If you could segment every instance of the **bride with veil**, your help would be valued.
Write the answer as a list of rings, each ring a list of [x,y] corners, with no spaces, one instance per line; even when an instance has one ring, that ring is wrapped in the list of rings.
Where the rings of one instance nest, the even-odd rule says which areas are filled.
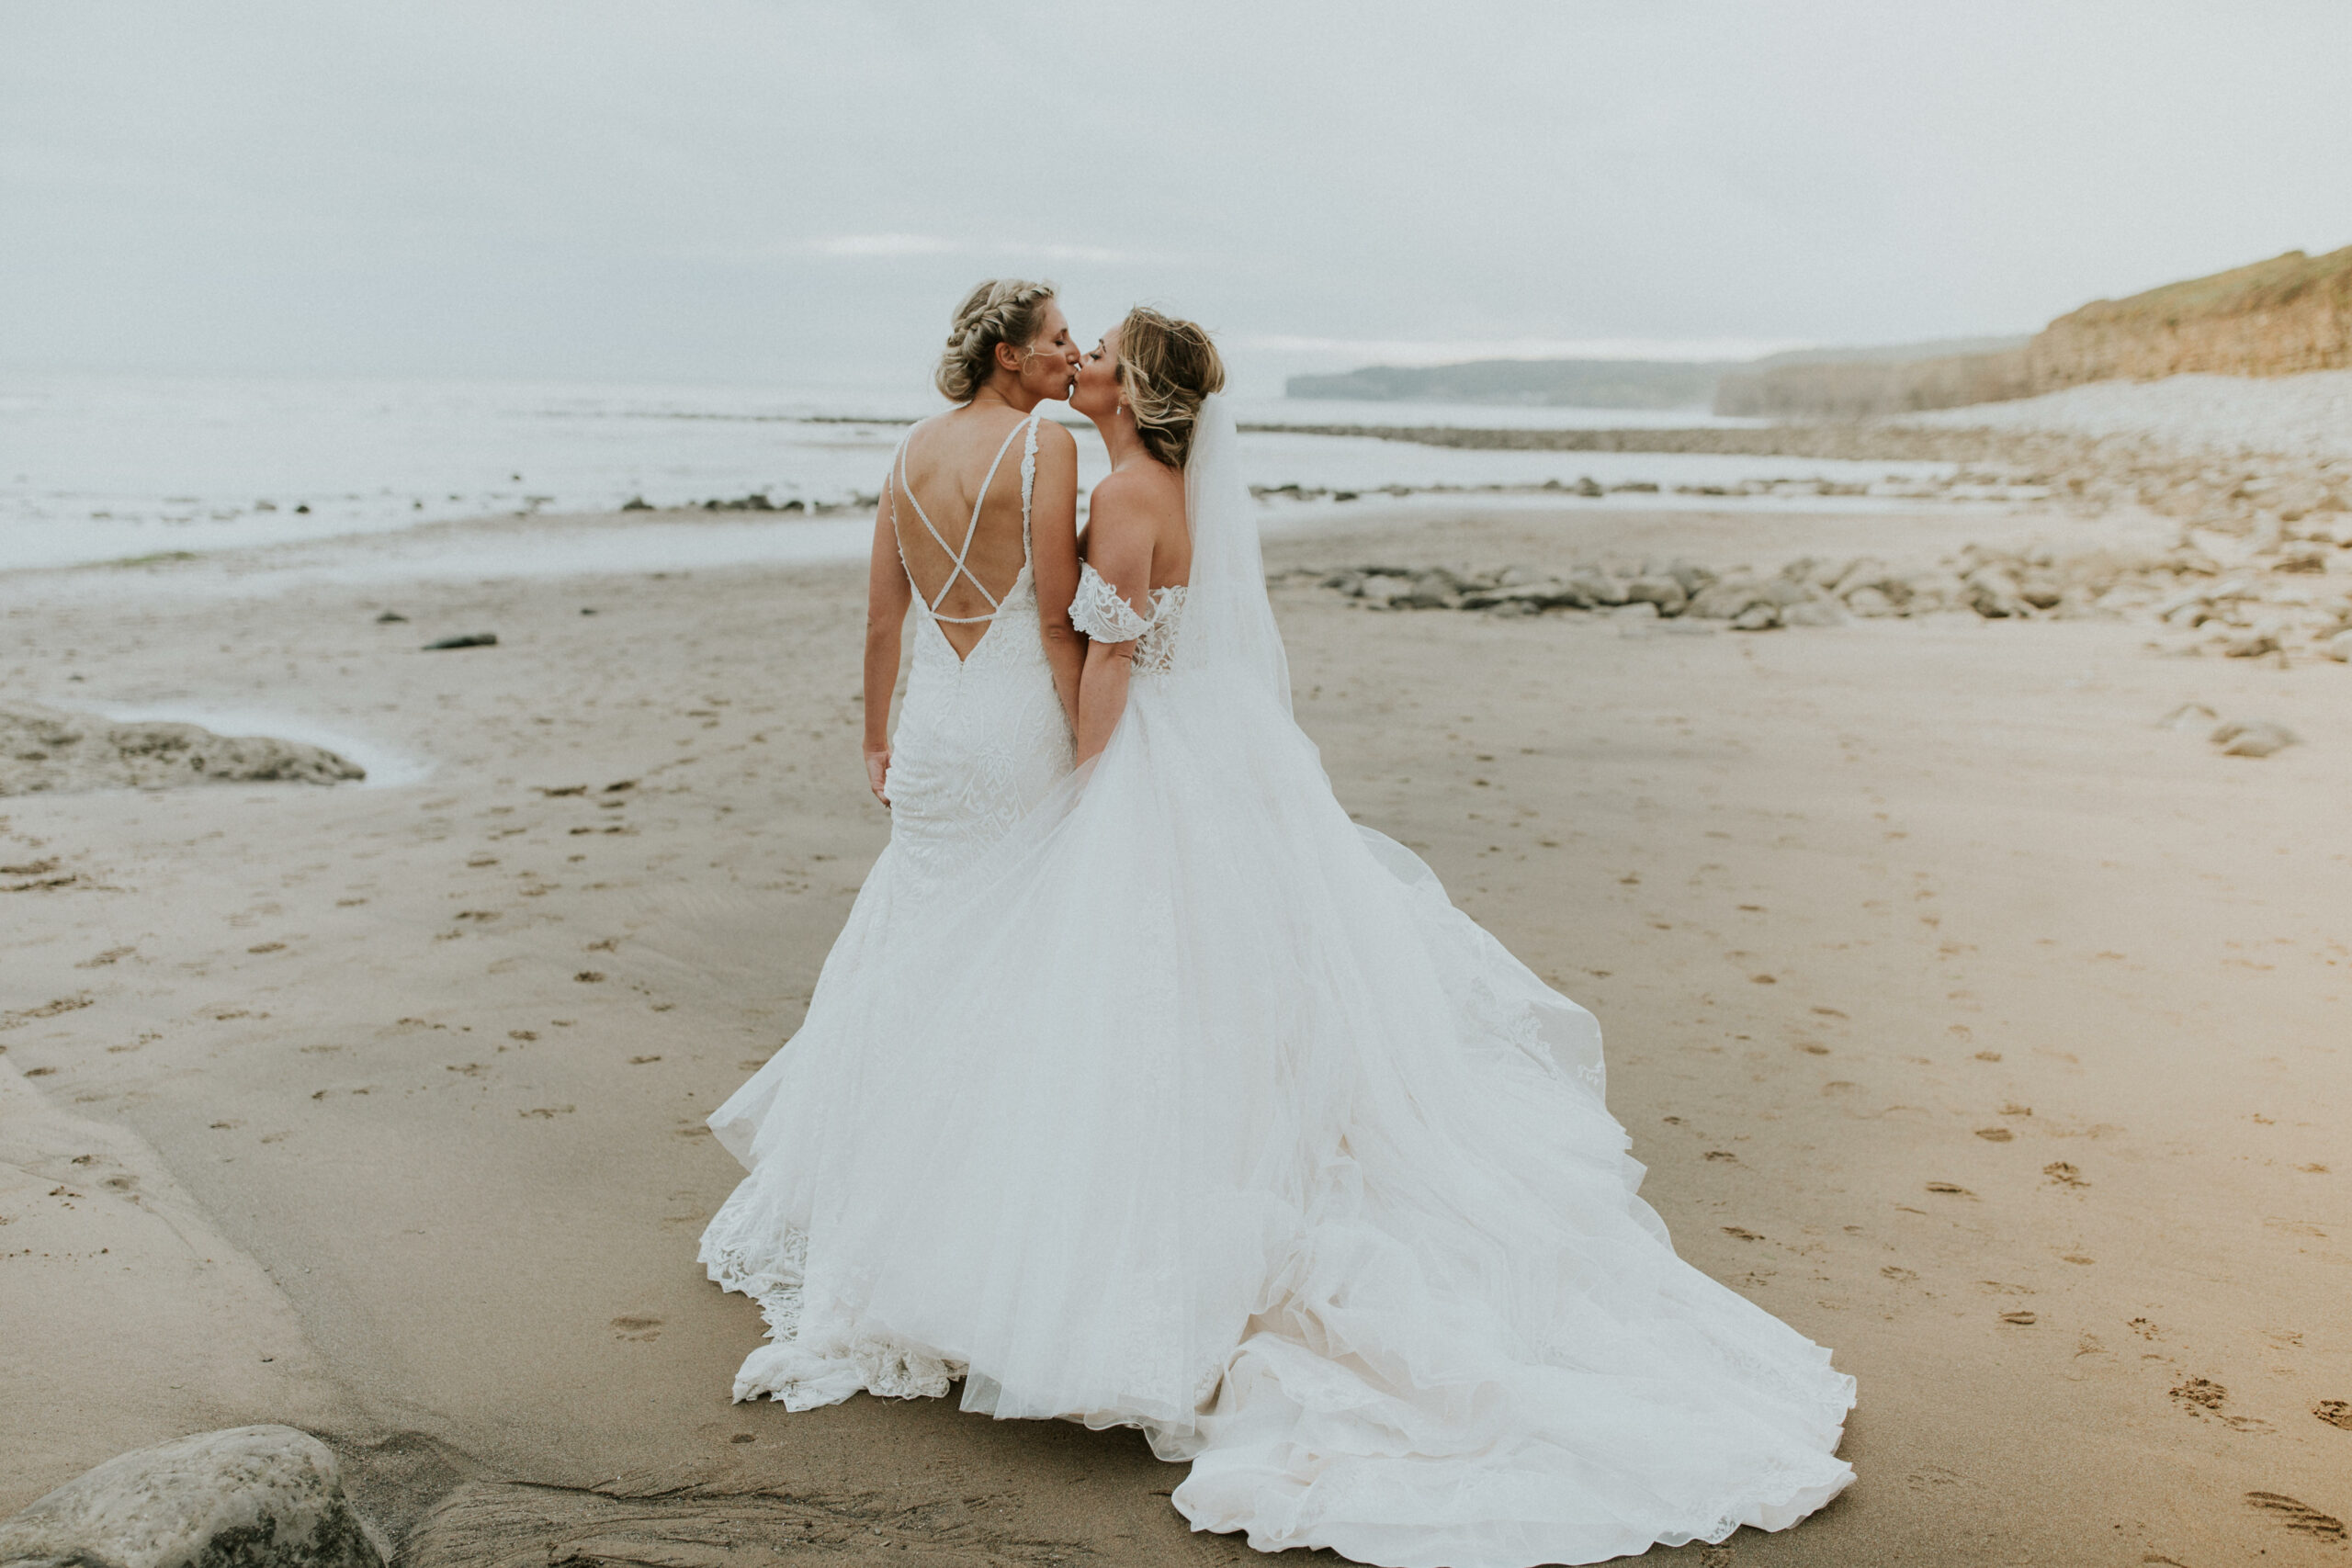
[[[1854,1388],[1822,1348],[1677,1258],[1605,1101],[1598,1025],[1451,905],[1433,874],[1404,847],[1350,820],[1292,714],[1288,676],[1215,349],[1198,327],[1138,310],[1080,368],[1071,402],[1102,428],[1125,486],[1098,491],[1069,620],[1092,639],[1079,692],[1079,767],[960,870],[830,957],[800,1032],[711,1118],[748,1173],[703,1238],[712,1278],[757,1299],[771,1332],[741,1369],[734,1393],[808,1409],[854,1394],[941,1395],[960,1380],[967,1410],[1141,1428],[1160,1458],[1192,1466],[1171,1500],[1196,1529],[1241,1532],[1260,1550],[1323,1546],[1366,1563],[1476,1568],[1587,1562],[1796,1522],[1851,1481],[1836,1452]]]

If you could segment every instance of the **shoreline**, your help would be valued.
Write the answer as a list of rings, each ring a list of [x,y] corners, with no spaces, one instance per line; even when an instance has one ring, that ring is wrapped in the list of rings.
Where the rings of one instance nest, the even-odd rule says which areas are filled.
[[[159,452],[150,481],[178,486],[168,503],[62,483],[61,474],[15,492],[6,553],[17,572],[88,564],[160,570],[198,559],[376,538],[386,553],[415,549],[401,540],[450,538],[452,527],[478,535],[502,522],[626,513],[676,537],[690,525],[751,521],[844,524],[873,504],[865,488],[888,452],[884,427],[868,419],[822,425],[797,419],[803,437],[735,446],[693,446],[669,468],[612,468],[612,462],[650,462],[645,437],[600,468],[569,436],[534,455],[556,469],[534,487],[520,452],[494,487],[479,471],[491,462],[482,434],[469,431],[462,453],[469,478],[417,496],[424,468],[384,487],[347,482],[313,509],[290,503],[282,477],[267,485],[280,499],[256,501],[228,487],[241,459],[223,457],[208,479],[201,466]],[[1251,481],[1261,498],[1572,494],[1587,499],[1679,495],[1690,504],[1848,499],[2030,499],[2051,474],[2080,462],[2079,447],[2032,435],[1877,431],[1869,427],[1640,428],[1481,428],[1475,425],[1399,426],[1367,423],[1251,424]],[[1081,434],[1081,468],[1101,453]],[[680,503],[678,489],[711,499]],[[164,481],[164,465],[189,472]]]

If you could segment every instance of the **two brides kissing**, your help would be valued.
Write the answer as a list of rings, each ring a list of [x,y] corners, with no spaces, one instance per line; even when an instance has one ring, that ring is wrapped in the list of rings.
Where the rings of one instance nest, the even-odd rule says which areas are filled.
[[[1315,1546],[1395,1568],[1510,1568],[1587,1562],[1796,1522],[1852,1480],[1836,1451],[1855,1390],[1824,1349],[1677,1258],[1605,1100],[1599,1026],[1458,910],[1416,855],[1349,818],[1297,724],[1217,349],[1201,327],[1140,307],[1081,352],[1049,286],[1003,279],[977,288],[956,312],[936,383],[954,408],[912,428],[890,460],[876,516],[865,664],[865,763],[892,829],[824,966],[801,1030],[710,1119],[747,1173],[702,1238],[711,1278],[756,1302],[769,1327],[733,1390],[806,1410],[855,1395],[959,1396],[967,1411],[1141,1428],[1159,1458],[1191,1466],[1170,1500],[1195,1529],[1240,1532],[1261,1551]],[[1079,529],[1076,441],[1041,409],[1063,399],[1099,430],[1111,462]],[[910,614],[912,663],[895,731],[888,726]]]

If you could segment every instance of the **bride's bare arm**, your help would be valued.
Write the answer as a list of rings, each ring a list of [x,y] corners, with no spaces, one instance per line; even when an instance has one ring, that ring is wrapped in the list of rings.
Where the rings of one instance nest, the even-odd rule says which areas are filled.
[[[1136,613],[1148,615],[1151,607],[1150,586],[1155,527],[1151,514],[1115,486],[1116,475],[1096,487],[1090,510],[1087,561]],[[1077,761],[1081,763],[1102,752],[1125,711],[1136,639],[1114,644],[1095,641],[1089,643],[1080,686]]]
[[[893,489],[888,483],[877,506],[869,574],[869,600],[865,631],[863,691],[865,715],[863,750],[870,790],[888,807],[885,782],[890,758],[888,718],[901,657],[903,625],[912,594],[900,558],[892,515]]]
[[[1069,610],[1078,584],[1080,569],[1076,530],[1077,458],[1074,438],[1059,423],[1041,421],[1033,502],[1031,543],[1034,580],[1046,655],[1057,693],[1074,735],[1078,728],[1081,667],[1085,657],[1085,641],[1071,625]]]

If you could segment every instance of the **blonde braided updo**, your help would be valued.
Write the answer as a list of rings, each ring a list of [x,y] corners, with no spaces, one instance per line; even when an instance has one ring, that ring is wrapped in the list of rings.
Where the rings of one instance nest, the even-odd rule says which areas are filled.
[[[990,279],[975,288],[956,310],[934,378],[937,389],[952,402],[968,403],[996,370],[995,348],[1003,344],[1025,352],[1038,334],[1046,303],[1056,297],[1054,284],[1017,279]]]
[[[1193,322],[1172,318],[1147,306],[1136,306],[1117,327],[1117,377],[1147,450],[1159,461],[1181,470],[1188,456],[1197,418],[1206,397],[1222,389],[1227,377],[1219,355],[1206,331]]]

